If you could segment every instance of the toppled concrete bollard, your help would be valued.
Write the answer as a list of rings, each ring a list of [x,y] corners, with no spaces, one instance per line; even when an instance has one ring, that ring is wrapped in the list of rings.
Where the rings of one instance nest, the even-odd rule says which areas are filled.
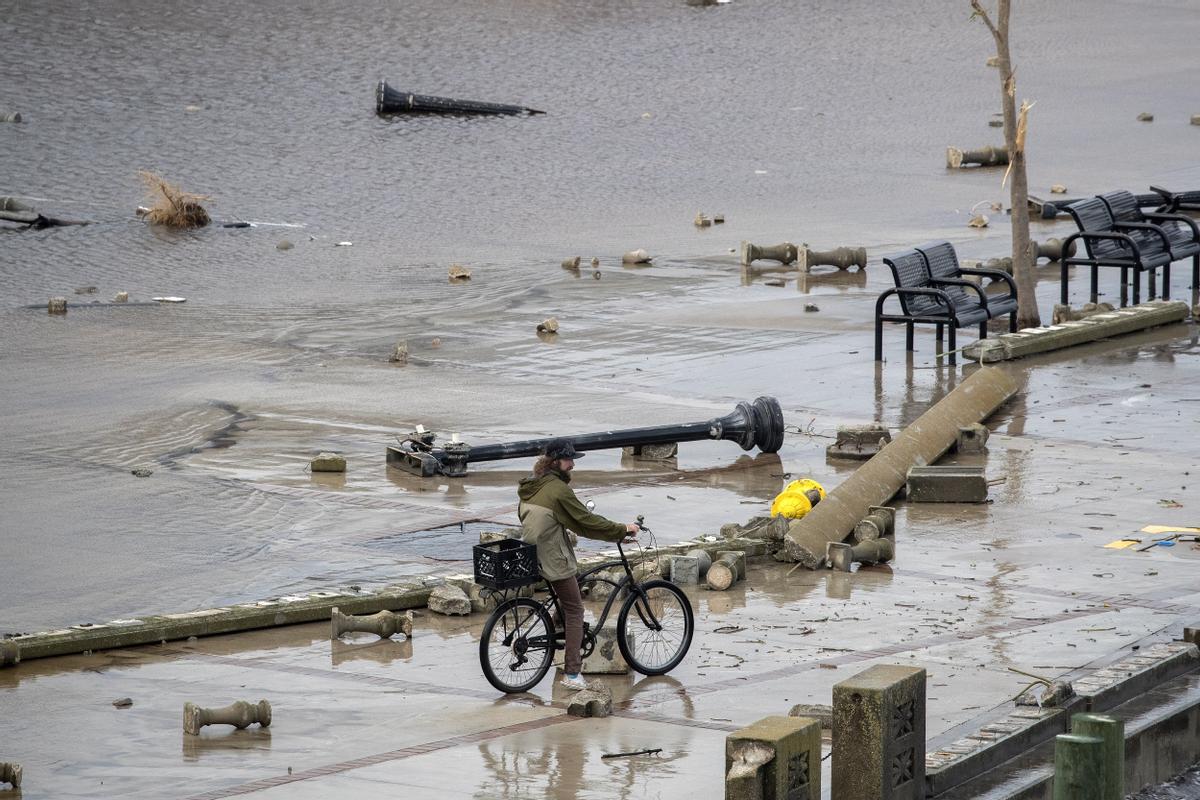
[[[853,532],[854,537],[857,542],[863,542],[893,536],[895,531],[895,508],[883,506],[871,506],[867,515],[855,525]]]
[[[607,686],[598,682],[589,683],[588,688],[580,691],[573,695],[568,704],[567,713],[572,716],[581,717],[606,717],[612,714],[612,692]]]
[[[770,246],[759,246],[743,240],[740,247],[740,264],[749,266],[756,260],[773,260],[786,265],[794,263],[798,257],[798,249],[796,245],[786,242]]]
[[[338,454],[330,452],[321,452],[310,461],[310,470],[313,472],[327,472],[344,473],[346,470],[346,459],[342,456]]]
[[[0,639],[0,667],[17,665],[20,661],[20,647],[19,643],[8,639]]]
[[[113,299],[113,303],[124,303],[128,302],[129,298],[129,294],[125,291],[121,291],[116,294]]]
[[[730,539],[744,538],[771,541],[778,541],[783,539],[787,531],[790,521],[783,517],[757,516],[747,521],[744,525],[736,523],[727,523],[721,526],[720,534],[723,538]]]
[[[1046,259],[1052,262],[1058,262],[1064,257],[1063,250],[1063,240],[1056,238],[1052,238],[1042,242],[1033,242],[1035,249],[1037,259]],[[1069,246],[1065,257],[1070,257],[1076,254],[1077,248],[1077,240],[1073,240]],[[1011,273],[1011,265],[1008,271]]]
[[[580,266],[581,260],[581,256],[575,256],[575,257],[563,260],[560,265],[563,269],[574,270],[578,270]]]
[[[878,424],[864,426],[850,426],[837,428],[835,442],[827,447],[826,452],[827,457],[854,459],[870,459],[892,440],[890,429]]]
[[[958,169],[968,165],[991,166],[1005,165],[1009,163],[1008,149],[1001,147],[987,146],[982,148],[971,150],[965,150],[953,147],[947,147],[946,156],[947,168]]]
[[[828,558],[833,570],[843,572],[851,572],[853,563],[858,563],[870,565],[878,563],[886,563],[894,557],[894,544],[890,538],[878,538],[858,542],[853,545],[846,543],[830,542],[828,546]]]
[[[20,112],[0,112],[0,122],[17,123],[22,123],[22,116]]]
[[[395,344],[389,358],[389,362],[404,365],[408,363],[409,353],[409,349],[407,341],[400,341]]]
[[[20,789],[22,784],[23,776],[23,770],[21,764],[14,762],[0,762],[0,784],[4,783],[8,783],[12,785],[13,789]]]
[[[216,724],[231,725],[240,730],[256,723],[263,727],[268,727],[273,719],[270,703],[264,699],[255,704],[244,701],[237,701],[228,706],[220,708],[204,708],[189,702],[184,705],[183,731],[190,735],[199,735],[202,727]]]
[[[399,632],[409,639],[412,635],[413,615],[411,610],[401,614],[385,610],[369,615],[347,615],[340,613],[338,606],[331,609],[331,639],[337,639],[346,632],[363,632],[372,633],[384,639],[390,638]]]
[[[988,486],[983,467],[957,466],[914,466],[908,470],[906,485],[907,498],[909,502],[933,503],[938,502],[965,503],[978,503],[987,502]]]
[[[718,551],[717,558],[708,569],[706,579],[709,590],[724,591],[730,588],[736,582],[745,578],[746,560],[744,551]]]
[[[557,333],[559,330],[559,322],[555,317],[551,317],[538,324],[536,330],[540,333]]]
[[[445,615],[470,615],[472,608],[470,599],[461,588],[447,584],[442,584],[433,589],[428,600],[428,607],[430,611]]]
[[[697,562],[698,570],[698,580],[705,577],[712,563],[712,557],[708,551],[699,548],[686,551],[685,556],[695,558]]]
[[[822,729],[832,729],[832,717],[833,715],[832,706],[820,704],[795,704],[787,715],[791,717],[806,717],[816,720],[820,725]]]
[[[616,625],[614,621],[595,631],[596,640],[592,653],[585,658],[582,663],[582,674],[628,674],[629,666],[622,655],[618,643]],[[632,639],[633,633],[631,628],[626,634]],[[611,589],[607,584],[597,584],[601,586]]]
[[[1137,121],[1152,122],[1154,119],[1154,115],[1149,112],[1142,112],[1137,115]]]
[[[877,665],[835,685],[833,689],[833,725],[832,794],[840,800],[923,800],[925,796],[926,673],[924,669],[893,665]]]
[[[814,266],[821,265],[835,266],[840,270],[847,270],[851,265],[865,270],[867,259],[865,248],[861,247],[839,247],[829,251],[818,251],[810,249],[806,243],[799,247],[797,254],[799,268],[807,272]]]
[[[677,555],[670,557],[670,581],[678,585],[694,585],[699,582],[700,572],[700,562],[696,557],[688,555],[681,556]]]
[[[815,800],[821,797],[821,727],[818,720],[806,717],[771,716],[730,734],[726,737],[725,780],[725,800],[750,800],[800,798]]]
[[[623,447],[623,454],[640,460],[663,461],[678,457],[678,443],[673,442]]]
[[[986,444],[990,435],[989,429],[980,423],[972,423],[971,425],[959,427],[955,448],[959,454],[978,454],[986,452]]]
[[[625,252],[622,256],[622,263],[629,264],[639,264],[651,262],[652,258],[646,250],[642,249],[637,249]]]
[[[67,314],[67,299],[64,297],[51,297],[48,302],[47,308],[49,314]]]
[[[1052,325],[1058,325],[1064,322],[1069,322],[1081,320],[1100,314],[1109,313],[1115,310],[1113,305],[1106,302],[1097,303],[1087,302],[1077,310],[1068,305],[1061,304],[1055,304],[1052,315]]]
[[[451,282],[471,281],[472,275],[470,270],[458,264],[452,264],[448,270],[448,277]]]

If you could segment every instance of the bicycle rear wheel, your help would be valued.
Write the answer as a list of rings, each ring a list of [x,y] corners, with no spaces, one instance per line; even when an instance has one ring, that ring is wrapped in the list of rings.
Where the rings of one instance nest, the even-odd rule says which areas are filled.
[[[637,671],[646,675],[659,675],[667,673],[681,662],[690,647],[694,630],[694,619],[690,602],[684,592],[673,584],[662,580],[652,580],[631,588],[617,618],[618,645],[624,658]]]
[[[554,628],[544,606],[529,598],[514,598],[499,605],[484,625],[480,645],[480,661],[485,677],[497,689],[506,693],[518,693],[527,691],[541,681],[552,664],[555,650]]]

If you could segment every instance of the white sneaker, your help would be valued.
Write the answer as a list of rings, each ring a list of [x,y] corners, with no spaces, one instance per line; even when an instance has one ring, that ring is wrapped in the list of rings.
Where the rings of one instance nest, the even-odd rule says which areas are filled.
[[[582,675],[565,675],[559,682],[560,685],[570,690],[575,691],[584,690],[588,688],[588,682],[582,678]]]

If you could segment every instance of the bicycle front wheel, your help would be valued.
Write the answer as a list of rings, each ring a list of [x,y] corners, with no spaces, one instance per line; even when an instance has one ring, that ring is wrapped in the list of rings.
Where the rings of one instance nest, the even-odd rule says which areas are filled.
[[[652,580],[628,589],[630,593],[619,613],[617,621],[618,644],[624,659],[637,671],[646,675],[659,675],[667,673],[679,664],[686,655],[692,640],[694,629],[694,619],[690,602],[682,590],[673,584],[662,580]]]
[[[497,689],[506,693],[518,693],[527,691],[541,681],[552,664],[555,650],[554,628],[544,607],[532,599],[523,597],[509,600],[498,606],[484,625],[480,645],[480,661],[485,677]]]

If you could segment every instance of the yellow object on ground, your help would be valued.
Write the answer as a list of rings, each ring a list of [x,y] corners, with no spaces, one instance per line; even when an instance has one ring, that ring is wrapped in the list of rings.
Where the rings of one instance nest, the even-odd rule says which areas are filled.
[[[1184,533],[1195,533],[1200,534],[1200,528],[1194,527],[1181,527],[1157,525],[1147,525],[1141,529],[1142,532],[1154,534],[1179,532]]]
[[[789,519],[797,519],[802,517],[812,510],[813,506],[825,498],[826,492],[820,484],[813,480],[805,478],[793,481],[774,499],[771,508],[771,517],[782,516]]]
[[[1120,539],[1104,545],[1105,548],[1116,549],[1125,549],[1140,543],[1141,540],[1133,539]]]

